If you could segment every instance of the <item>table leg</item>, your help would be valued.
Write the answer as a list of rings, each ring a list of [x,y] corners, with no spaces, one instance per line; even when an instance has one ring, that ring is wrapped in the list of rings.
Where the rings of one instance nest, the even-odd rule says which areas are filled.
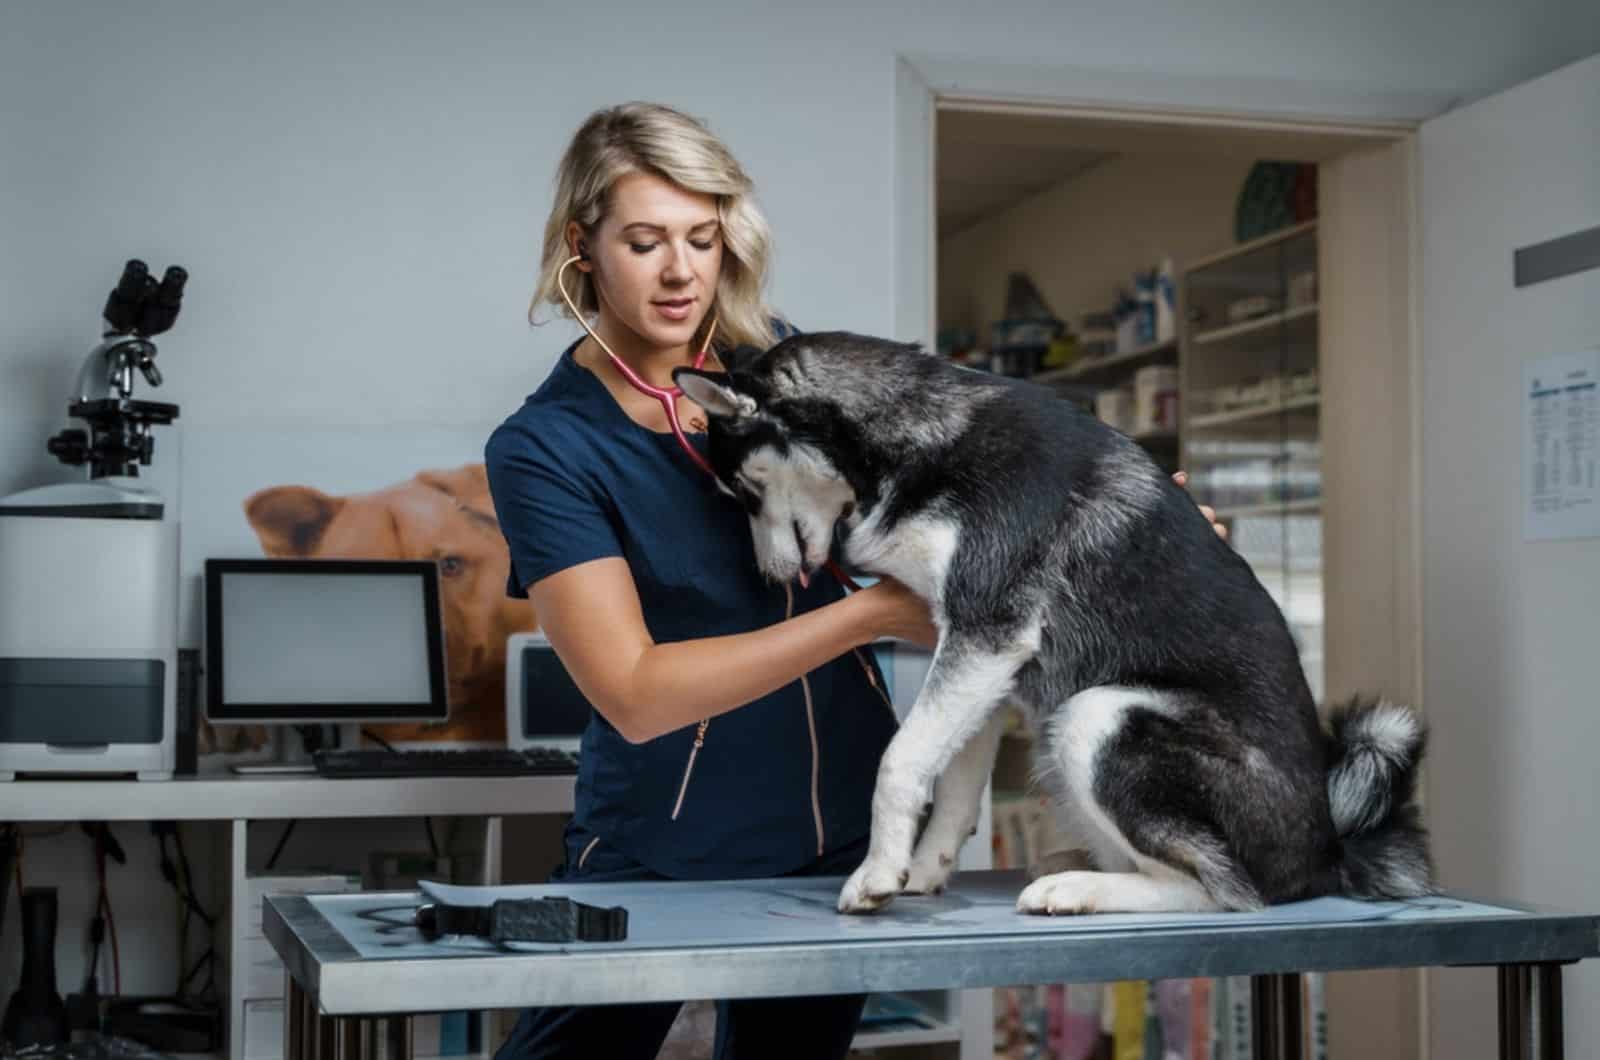
[[[285,981],[283,1052],[284,1060],[361,1060],[367,1055],[370,1032],[365,1026],[369,1021],[357,1018],[337,1018],[321,1014],[317,1001],[286,972]],[[399,1060],[410,1060],[408,1039],[407,1053],[396,1055]]]
[[[1281,1060],[1279,1020],[1281,1014],[1278,999],[1279,977],[1275,975],[1259,975],[1251,977],[1252,1051],[1254,1060]]]
[[[1498,966],[1499,1004],[1499,1057],[1503,1060],[1560,1060],[1564,1055],[1562,981],[1562,967],[1558,964],[1512,964]]]
[[[1525,1004],[1521,996],[1521,967],[1516,965],[1500,965],[1497,972],[1498,988],[1498,1055],[1501,1060],[1524,1060],[1526,1053],[1522,1022],[1525,1011]]]
[[[1302,1010],[1301,977],[1298,973],[1252,976],[1252,1030],[1253,1054],[1256,1060],[1302,1060],[1304,1024]]]
[[[413,1060],[414,1043],[410,1016],[394,1015],[375,1018],[365,1017],[332,1017],[322,1014],[315,999],[286,970],[285,977],[283,1040],[283,1060]]]
[[[1304,1014],[1302,994],[1303,978],[1299,973],[1280,975],[1279,1001],[1282,1042],[1280,1053],[1282,1060],[1303,1060],[1304,1050]]]
[[[1562,1060],[1564,1053],[1563,1001],[1562,992],[1562,966],[1558,964],[1540,964],[1535,969],[1535,987],[1538,997],[1538,1060]]]
[[[317,1009],[317,1005],[313,1001],[311,1018],[315,1029],[315,1060],[336,1060],[339,1041],[337,1020],[321,1014]]]
[[[380,1060],[381,1048],[380,1020],[369,1017],[362,1020],[359,1060]]]
[[[410,1016],[392,1015],[383,1018],[385,1043],[386,1060],[413,1060],[413,1038]]]
[[[285,975],[284,1025],[283,1036],[283,1052],[284,1060],[307,1060],[304,1054],[303,1041],[302,1010],[303,990],[286,970]]]
[[[344,1017],[334,1019],[336,1042],[335,1060],[363,1060],[363,1038],[364,1026],[367,1021],[358,1017]]]

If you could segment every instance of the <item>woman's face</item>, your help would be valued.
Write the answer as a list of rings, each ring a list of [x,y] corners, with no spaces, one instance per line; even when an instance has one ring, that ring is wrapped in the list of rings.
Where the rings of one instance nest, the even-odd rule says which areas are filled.
[[[583,237],[575,224],[570,235],[574,240],[585,238],[593,276],[600,291],[602,321],[608,316],[656,348],[680,347],[690,343],[716,295],[723,246],[714,197],[684,189],[652,173],[633,173],[615,182],[606,213],[592,238]]]

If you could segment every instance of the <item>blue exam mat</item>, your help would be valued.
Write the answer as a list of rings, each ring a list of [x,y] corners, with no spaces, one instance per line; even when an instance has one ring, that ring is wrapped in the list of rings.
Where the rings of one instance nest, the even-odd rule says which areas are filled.
[[[872,915],[842,915],[834,908],[844,877],[815,877],[748,881],[600,883],[470,887],[421,882],[421,895],[309,895],[309,901],[364,959],[483,955],[501,949],[522,953],[893,941],[958,936],[1033,935],[1066,938],[1112,932],[1348,925],[1365,922],[1520,917],[1524,911],[1440,896],[1406,901],[1361,901],[1332,897],[1275,906],[1258,912],[1199,914],[1102,914],[1050,917],[1016,912],[1015,902],[1024,880],[1017,872],[977,872],[958,875],[943,896],[903,896]],[[628,939],[619,942],[497,945],[478,938],[450,937],[428,943],[411,924],[415,907],[425,900],[460,905],[486,905],[498,898],[533,898],[559,895],[602,906],[623,905],[629,912]]]

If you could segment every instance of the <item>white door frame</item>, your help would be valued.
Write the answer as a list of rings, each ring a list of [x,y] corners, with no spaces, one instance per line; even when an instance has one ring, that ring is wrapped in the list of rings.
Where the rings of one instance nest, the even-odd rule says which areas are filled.
[[[1450,109],[1456,100],[1436,95],[1355,92],[1345,87],[1276,79],[1175,76],[1067,66],[1034,66],[930,56],[903,55],[896,58],[894,116],[893,323],[895,338],[935,348],[937,251],[935,207],[935,118],[940,109],[1020,113],[1166,124],[1177,123],[1400,140],[1413,134],[1422,121]]]

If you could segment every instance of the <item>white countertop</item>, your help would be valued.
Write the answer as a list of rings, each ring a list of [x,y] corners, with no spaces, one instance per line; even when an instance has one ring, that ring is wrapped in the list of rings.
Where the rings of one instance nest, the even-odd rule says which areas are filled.
[[[33,822],[88,820],[201,820],[549,814],[570,812],[574,806],[574,776],[442,777],[363,779],[327,779],[311,774],[239,776],[230,772],[214,772],[159,781],[81,777],[58,779],[26,778],[0,784],[0,821]]]

